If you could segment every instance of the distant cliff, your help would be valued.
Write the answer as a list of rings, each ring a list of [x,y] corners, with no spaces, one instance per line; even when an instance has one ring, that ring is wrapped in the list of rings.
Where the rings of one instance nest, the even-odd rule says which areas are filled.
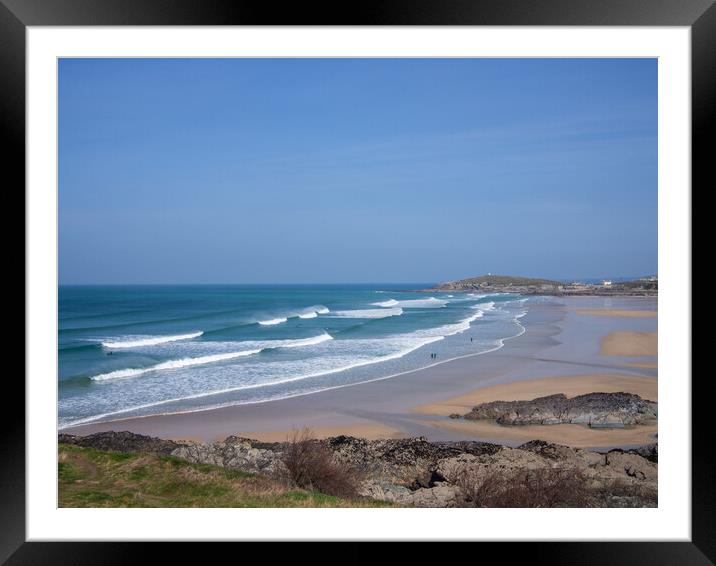
[[[455,289],[464,288],[470,288],[488,286],[539,286],[558,287],[563,285],[562,282],[546,279],[487,274],[486,275],[453,281],[441,284],[439,287],[447,287]]]
[[[442,283],[426,291],[458,291],[507,292],[528,295],[615,295],[649,296],[658,295],[658,281],[654,279],[640,279],[632,281],[613,282],[607,281],[600,284],[592,284],[576,282],[569,283],[546,279],[490,274]]]

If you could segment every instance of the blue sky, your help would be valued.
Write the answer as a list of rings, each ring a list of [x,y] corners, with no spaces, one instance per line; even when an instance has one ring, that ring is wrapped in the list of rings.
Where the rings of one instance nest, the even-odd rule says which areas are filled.
[[[59,239],[60,283],[163,283],[434,282],[481,274],[486,272],[560,278],[639,276],[657,272],[657,63],[655,59],[62,59],[59,63]]]

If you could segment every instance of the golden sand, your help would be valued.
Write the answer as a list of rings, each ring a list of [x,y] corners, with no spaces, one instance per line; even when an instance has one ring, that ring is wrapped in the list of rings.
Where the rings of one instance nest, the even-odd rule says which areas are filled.
[[[447,416],[454,413],[465,415],[477,404],[499,400],[509,401],[528,400],[547,395],[562,393],[570,397],[595,392],[624,392],[633,393],[650,400],[658,401],[658,383],[656,378],[613,374],[595,374],[547,378],[509,383],[478,389],[465,395],[414,408],[413,412],[431,415]],[[594,447],[653,443],[657,430],[657,425],[640,426],[624,429],[594,429],[581,425],[546,425],[504,426],[488,421],[444,420],[428,420],[427,424],[440,429],[466,434],[485,440],[522,442],[537,439],[578,447]]]
[[[601,339],[600,348],[601,355],[616,356],[658,356],[658,332],[652,332],[616,331],[609,334]]]
[[[553,394],[562,393],[569,397],[595,392],[622,392],[633,393],[650,400],[658,401],[657,379],[650,377],[633,376],[617,374],[594,374],[546,378],[508,383],[477,389],[465,395],[414,408],[411,412],[447,416],[453,413],[466,414],[477,404],[499,400],[505,401],[526,400]]]
[[[646,369],[658,369],[658,364],[655,360],[654,362],[628,362],[623,365],[630,367]]]
[[[624,310],[602,309],[575,309],[575,312],[582,315],[615,317],[640,318],[652,318],[657,317],[657,311],[653,310]]]

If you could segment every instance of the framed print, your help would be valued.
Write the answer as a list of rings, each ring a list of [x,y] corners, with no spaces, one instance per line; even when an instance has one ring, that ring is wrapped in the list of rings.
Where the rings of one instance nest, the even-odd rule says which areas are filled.
[[[278,14],[252,3],[26,2],[1,0],[4,135],[11,141],[8,163],[26,189],[26,383],[7,378],[7,399],[26,399],[9,424],[3,450],[2,558],[10,564],[52,563],[60,546],[75,563],[132,560],[139,541],[527,541],[519,549],[543,562],[713,563],[716,551],[708,451],[711,434],[704,382],[692,379],[691,186],[707,183],[707,119],[713,110],[716,11],[711,2],[485,2],[361,4],[350,17],[307,8]]]

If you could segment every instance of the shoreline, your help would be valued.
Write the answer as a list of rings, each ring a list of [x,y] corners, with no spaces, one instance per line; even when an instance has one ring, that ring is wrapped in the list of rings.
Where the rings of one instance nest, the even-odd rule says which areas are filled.
[[[493,386],[534,381],[600,374],[651,379],[656,383],[656,361],[639,354],[626,357],[607,356],[599,351],[600,340],[609,333],[654,331],[657,317],[583,316],[575,312],[575,303],[582,305],[586,298],[573,299],[548,297],[543,301],[535,301],[520,322],[525,329],[521,335],[506,340],[501,348],[492,351],[439,362],[430,366],[389,377],[285,399],[182,413],[138,417],[86,424],[62,429],[63,433],[84,435],[109,430],[123,430],[170,439],[219,440],[231,435],[270,438],[285,437],[292,429],[311,428],[319,436],[343,434],[373,438],[424,436],[432,440],[484,440],[485,431],[458,429],[435,424],[436,415],[422,414],[414,409],[437,404]],[[614,310],[639,310],[647,299],[630,297],[619,300],[610,297],[607,309],[604,298],[591,298],[589,309]],[[592,434],[597,446],[607,447],[607,437]],[[518,443],[524,429],[501,441]],[[582,425],[563,425],[574,428]]]
[[[211,407],[165,413],[161,413],[146,415],[140,415],[85,423],[62,427],[58,427],[58,432],[63,433],[67,431],[90,426],[132,421],[157,417],[165,417],[222,410],[238,407],[258,405],[294,399],[351,387],[365,385],[395,378],[416,372],[426,371],[438,366],[464,359],[489,354],[503,348],[506,342],[520,337],[526,330],[519,321],[517,323],[523,330],[513,336],[501,339],[501,344],[493,349],[459,356],[435,362],[423,367],[375,378],[360,382],[344,384],[328,387],[316,392],[301,393],[282,398],[257,401],[249,403],[238,404],[221,407]]]

